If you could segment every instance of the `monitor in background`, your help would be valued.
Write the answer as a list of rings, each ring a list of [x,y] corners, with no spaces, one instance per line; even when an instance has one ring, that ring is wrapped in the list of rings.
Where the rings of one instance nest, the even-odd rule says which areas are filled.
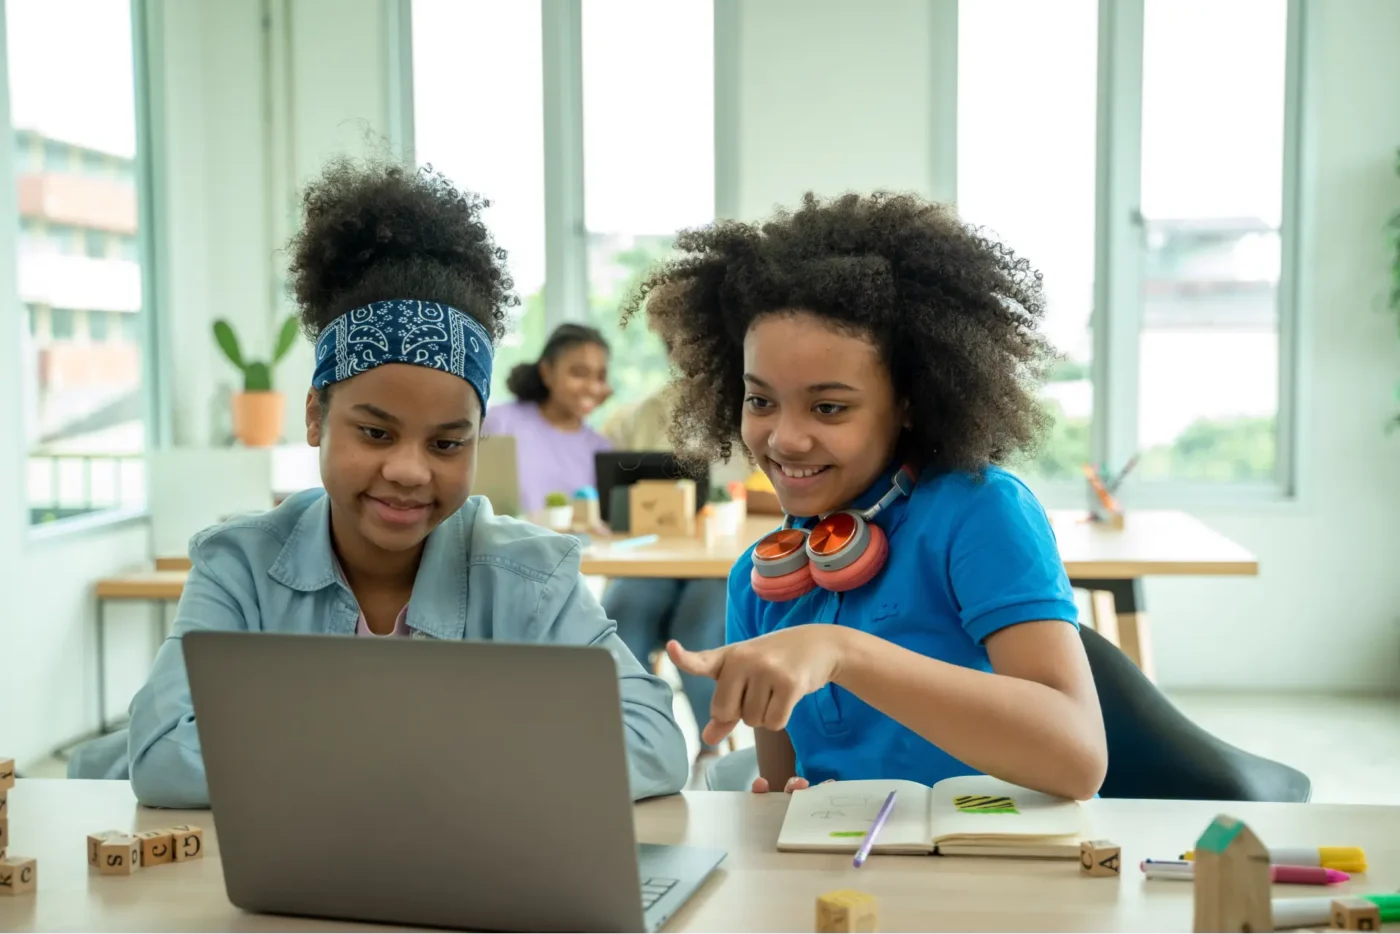
[[[673,453],[661,451],[606,451],[595,454],[595,466],[601,518],[605,524],[611,524],[611,510],[612,490],[630,485],[640,480],[674,481],[684,479],[694,480],[696,487],[696,504],[697,512],[708,500],[709,477],[707,468],[696,475],[694,471],[683,468]]]

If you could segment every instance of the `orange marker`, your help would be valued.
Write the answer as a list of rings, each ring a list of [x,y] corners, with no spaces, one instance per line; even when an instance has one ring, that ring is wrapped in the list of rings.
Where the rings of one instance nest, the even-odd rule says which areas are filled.
[[[1098,475],[1087,462],[1081,467],[1105,509],[1112,513],[1121,513],[1121,508],[1115,497],[1107,489]]]

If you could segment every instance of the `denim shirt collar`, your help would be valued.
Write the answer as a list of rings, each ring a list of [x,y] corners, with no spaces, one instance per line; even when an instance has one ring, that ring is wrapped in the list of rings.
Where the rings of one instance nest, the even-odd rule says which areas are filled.
[[[469,500],[464,506],[439,524],[427,538],[411,594],[406,621],[415,636],[420,634],[440,639],[463,639],[466,629],[470,532],[476,515],[476,501]],[[353,599],[353,595],[337,573],[331,534],[329,496],[323,495],[302,514],[268,573],[273,579],[294,590],[312,592],[339,586]]]

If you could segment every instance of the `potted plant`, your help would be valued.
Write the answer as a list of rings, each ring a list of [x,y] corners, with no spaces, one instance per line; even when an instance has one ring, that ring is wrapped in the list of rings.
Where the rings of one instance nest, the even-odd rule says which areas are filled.
[[[574,514],[574,507],[568,496],[561,492],[551,492],[546,495],[544,502],[544,511],[543,524],[548,528],[555,531],[567,533],[572,529]]]
[[[227,359],[242,372],[244,380],[243,392],[235,393],[232,399],[233,432],[243,444],[250,447],[266,447],[274,445],[281,437],[285,410],[283,394],[273,389],[272,370],[290,350],[298,334],[298,322],[295,316],[289,316],[281,325],[270,362],[245,360],[237,337],[231,325],[222,318],[213,323],[215,341]]]

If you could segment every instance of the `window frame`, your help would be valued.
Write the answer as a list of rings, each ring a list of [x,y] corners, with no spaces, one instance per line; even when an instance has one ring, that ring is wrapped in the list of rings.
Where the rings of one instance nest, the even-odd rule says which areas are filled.
[[[1143,225],[1140,206],[1144,0],[1099,0],[1094,308],[1091,317],[1093,356],[1090,364],[1093,393],[1089,454],[1093,461],[1121,466],[1138,450],[1139,355],[1143,306],[1141,270]],[[1276,448],[1273,478],[1259,482],[1144,481],[1130,474],[1117,496],[1130,508],[1263,512],[1294,511],[1305,501],[1300,467],[1300,403],[1305,374],[1299,356],[1304,325],[1300,298],[1304,286],[1301,259],[1304,226],[1299,217],[1307,176],[1306,128],[1311,96],[1303,69],[1306,58],[1306,0],[1286,0],[1285,89],[1277,324],[1279,345],[1278,400],[1275,421]],[[1025,480],[1049,508],[1083,508],[1095,498],[1085,483],[1045,479],[1027,473]],[[934,122],[947,136],[956,139],[957,116],[955,107]],[[956,56],[956,23],[944,56]]]
[[[1121,465],[1136,452],[1138,443],[1139,353],[1143,304],[1140,195],[1144,0],[1098,0],[1095,265],[1090,456],[1095,461]],[[1299,299],[1306,286],[1301,260],[1306,229],[1300,218],[1310,163],[1306,131],[1313,96],[1303,68],[1307,57],[1306,0],[1286,0],[1285,97],[1277,319],[1279,354],[1274,476],[1265,482],[1144,481],[1130,474],[1119,495],[1129,507],[1259,511],[1294,510],[1304,502],[1300,397],[1306,392],[1306,373],[1299,356],[1307,328]],[[540,0],[543,50],[546,280],[545,329],[588,317],[588,234],[584,217],[582,0]],[[736,217],[739,185],[740,0],[711,0],[714,8],[714,217]],[[928,188],[935,198],[952,201],[956,193],[958,0],[935,0],[930,18],[934,55],[927,75],[937,110],[929,122],[934,141]],[[1085,483],[1025,477],[1047,507],[1084,508],[1092,497]],[[393,39],[397,70],[411,74],[411,40]]]
[[[158,132],[153,116],[152,69],[159,67],[148,45],[150,15],[149,0],[128,0],[132,40],[131,73],[135,110],[136,150],[133,165],[137,195],[137,251],[141,270],[140,389],[146,441],[141,457],[143,471],[148,471],[148,454],[168,438],[168,407],[163,405],[165,383],[161,370],[164,355],[159,352],[160,325],[159,279],[156,274],[158,240],[156,175],[151,161]],[[34,523],[31,518],[33,505],[28,500],[28,474],[29,450],[19,450],[18,494],[21,498],[21,535],[24,541],[39,542],[91,534],[114,526],[148,518],[149,502],[138,507],[117,504],[46,523]],[[12,199],[6,204],[13,213],[15,235],[0,240],[14,256],[18,247],[19,221],[17,203]],[[13,140],[15,130],[8,106],[9,85],[7,76],[3,77],[6,97],[4,128]],[[3,162],[10,170],[11,186],[17,171],[12,159]],[[8,17],[5,2],[0,0],[0,18]],[[48,164],[46,154],[38,169],[42,172]],[[7,40],[7,29],[0,29],[0,40]],[[27,309],[14,295],[14,306]]]

